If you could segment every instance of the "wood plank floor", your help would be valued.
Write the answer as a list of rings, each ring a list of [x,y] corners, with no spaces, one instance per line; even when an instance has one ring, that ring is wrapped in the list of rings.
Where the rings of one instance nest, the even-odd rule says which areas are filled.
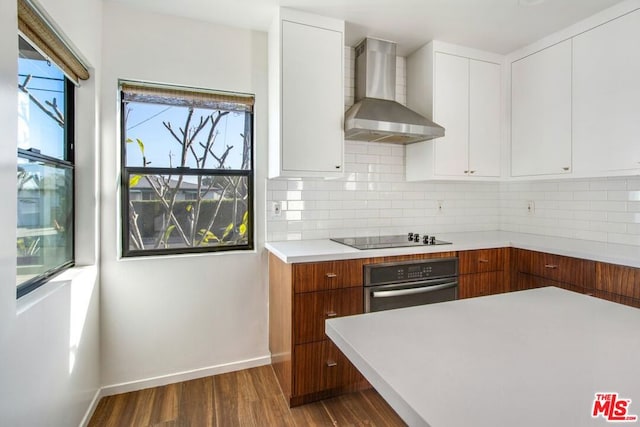
[[[147,427],[288,426],[406,426],[375,390],[371,389],[289,409],[281,392],[271,365],[255,368],[101,398],[88,427]]]

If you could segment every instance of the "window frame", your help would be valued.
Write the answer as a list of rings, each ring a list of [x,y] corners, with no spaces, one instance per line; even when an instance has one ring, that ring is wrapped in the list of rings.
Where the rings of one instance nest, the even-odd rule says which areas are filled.
[[[70,213],[73,232],[71,242],[71,260],[48,270],[43,273],[24,282],[16,287],[16,297],[18,299],[37,289],[45,284],[54,277],[66,270],[75,266],[76,233],[75,226],[75,202],[76,198],[75,189],[75,181],[76,177],[75,168],[75,84],[65,74],[64,81],[65,89],[64,112],[65,119],[64,134],[64,155],[65,159],[60,159],[40,153],[36,150],[17,149],[17,158],[38,162],[56,167],[63,168],[71,170],[71,194]],[[31,40],[19,34],[18,36],[21,37],[32,46],[37,47]]]
[[[125,127],[126,104],[133,101],[126,101],[122,87],[124,84],[143,87],[148,86],[153,86],[163,89],[188,92],[215,93],[220,92],[171,85],[154,84],[142,82],[119,81],[120,145],[120,213],[121,231],[120,236],[121,242],[120,249],[122,258],[134,258],[141,257],[211,253],[235,251],[253,251],[255,247],[254,241],[255,229],[254,213],[255,203],[255,137],[254,132],[255,114],[253,110],[244,112],[248,124],[247,128],[250,136],[250,149],[251,155],[248,169],[204,169],[176,167],[161,167],[127,166],[126,162],[127,152],[127,133]],[[192,247],[161,248],[147,249],[130,249],[129,205],[130,199],[130,175],[138,175],[205,176],[232,176],[245,177],[247,181],[247,243],[236,245],[216,245]],[[213,111],[227,111],[223,109],[219,110],[209,109]],[[246,96],[239,93],[235,95]]]

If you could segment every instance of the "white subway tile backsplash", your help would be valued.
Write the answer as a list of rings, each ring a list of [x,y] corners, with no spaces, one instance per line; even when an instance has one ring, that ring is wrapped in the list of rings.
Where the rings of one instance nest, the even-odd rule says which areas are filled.
[[[575,235],[571,237],[579,239],[590,240],[603,241],[607,241],[607,233],[605,232],[590,231],[580,230],[576,230]]]
[[[627,190],[637,191],[640,190],[640,177],[635,177],[628,180],[627,181]]]
[[[635,201],[640,201],[640,191],[608,191],[608,200],[614,200]]]
[[[298,221],[302,219],[301,211],[288,211],[286,212],[285,213],[286,219],[289,221]],[[289,230],[292,230],[292,224],[296,225],[294,224],[296,223],[289,222]]]
[[[596,181],[589,182],[590,190],[625,190],[627,181],[619,179],[612,179],[607,179]]]
[[[631,234],[627,233],[623,234],[611,233],[607,233],[607,241],[613,243],[633,245],[640,245],[640,235]]]
[[[640,201],[635,201],[636,197],[640,198],[638,177],[618,178],[605,178],[547,181],[540,183],[517,182],[500,184],[499,196],[500,200],[500,229],[511,231],[530,232],[539,234],[558,235],[583,239],[625,244],[640,244],[635,232],[640,226]],[[522,199],[535,201],[535,213],[529,214],[526,209],[526,204],[518,205]],[[544,189],[544,197],[540,199],[530,191]],[[536,217],[544,218],[552,222],[539,222],[532,219]]]
[[[600,201],[607,200],[607,191],[577,191],[573,193],[573,200],[581,200]]]
[[[625,233],[627,230],[627,224],[624,223],[606,222],[593,221],[589,223],[588,230],[616,233]]]
[[[622,212],[626,211],[627,207],[627,202],[611,201],[590,201],[590,209],[596,211],[618,212]]]
[[[640,224],[640,213],[628,212],[607,212],[606,215],[606,219],[611,222],[619,222],[631,224]]]
[[[581,180],[569,180],[567,181],[559,181],[559,191],[589,191],[589,182]]]

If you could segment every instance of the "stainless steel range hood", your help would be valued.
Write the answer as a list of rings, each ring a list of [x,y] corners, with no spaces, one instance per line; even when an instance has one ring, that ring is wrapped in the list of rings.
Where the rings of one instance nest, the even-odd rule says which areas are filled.
[[[444,136],[444,128],[434,123],[430,120],[395,101],[396,71],[396,43],[370,38],[366,38],[355,49],[355,103],[345,114],[345,139],[350,140],[383,142],[390,143],[406,144],[428,140]]]

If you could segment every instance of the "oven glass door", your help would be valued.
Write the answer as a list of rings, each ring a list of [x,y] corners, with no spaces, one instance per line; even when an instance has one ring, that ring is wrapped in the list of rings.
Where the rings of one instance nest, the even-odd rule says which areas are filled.
[[[454,277],[438,280],[434,280],[376,286],[364,287],[365,312],[372,312],[427,304],[454,300],[457,299],[458,280]]]

